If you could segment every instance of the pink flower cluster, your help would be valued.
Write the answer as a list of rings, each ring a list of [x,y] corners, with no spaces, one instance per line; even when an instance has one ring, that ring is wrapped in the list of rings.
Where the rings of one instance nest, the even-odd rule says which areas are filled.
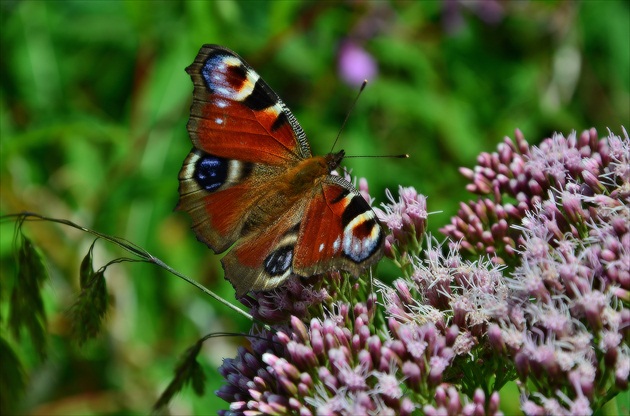
[[[375,312],[362,303],[356,303],[352,309],[347,303],[335,304],[335,312],[323,320],[315,318],[307,325],[295,316],[291,317],[290,325],[272,335],[264,332],[260,338],[253,339],[251,351],[240,347],[236,359],[226,359],[220,370],[228,382],[216,394],[230,403],[230,409],[222,414],[297,414],[308,416],[315,414],[330,415],[412,415],[426,403],[424,411],[438,415],[442,408],[455,409],[462,415],[498,413],[498,396],[494,395],[487,408],[483,392],[477,392],[473,400],[460,396],[452,386],[443,382],[454,357],[453,346],[459,331],[455,325],[447,329],[445,335],[432,324],[401,323],[394,319],[388,321],[386,333],[376,329],[369,321]],[[371,308],[376,307],[372,297]],[[428,400],[433,394],[436,400]],[[449,392],[448,398],[443,394]]]
[[[397,198],[388,192],[389,202],[374,210],[388,231],[386,252],[400,270],[400,278],[387,283],[368,279],[353,280],[336,272],[305,281],[295,278],[274,292],[254,294],[241,299],[258,319],[274,324],[274,333],[264,332],[220,367],[227,383],[216,393],[231,404],[225,414],[363,415],[368,414],[500,414],[498,392],[506,382],[515,380],[521,392],[521,409],[527,414],[590,415],[621,391],[628,390],[630,367],[630,219],[630,139],[613,135],[600,139],[594,129],[578,135],[556,136],[531,147],[517,130],[515,142],[507,138],[494,153],[482,153],[475,168],[461,170],[472,182],[467,188],[481,197],[467,203],[442,231],[449,237],[444,245],[425,235],[427,216],[426,198],[411,188],[400,187]],[[371,201],[365,180],[358,185],[367,202]]]
[[[478,158],[478,165],[474,169],[460,168],[461,173],[471,181],[467,190],[485,197],[461,205],[458,215],[440,230],[454,241],[459,241],[462,248],[475,255],[492,254],[495,261],[508,263],[518,256],[516,250],[522,242],[521,233],[515,228],[536,205],[563,191],[588,196],[602,193],[610,188],[610,181],[600,182],[600,175],[609,175],[609,164],[615,164],[615,149],[611,148],[608,139],[598,139],[596,130],[592,129],[578,136],[573,134],[566,138],[560,134],[544,140],[539,147],[530,147],[519,130],[515,131],[515,142],[506,137],[494,153],[482,153]],[[588,221],[588,212],[575,212],[575,199],[568,196],[562,213],[579,221]],[[572,220],[564,221],[564,215],[558,215],[558,233],[575,232],[575,227],[571,230]],[[572,184],[570,188],[565,187],[568,182]],[[623,139],[613,139],[617,142]]]

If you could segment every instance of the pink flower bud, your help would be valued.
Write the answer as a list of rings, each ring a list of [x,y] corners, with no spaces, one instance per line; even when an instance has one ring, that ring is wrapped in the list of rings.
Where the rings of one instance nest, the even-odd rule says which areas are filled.
[[[456,340],[460,333],[460,328],[456,325],[451,325],[448,329],[447,333],[446,334],[445,344],[448,346],[453,346]]]
[[[309,339],[307,329],[303,322],[297,317],[292,315],[290,319],[294,334],[297,338],[297,340],[301,342],[305,342]]]
[[[394,259],[396,255],[396,252],[393,246],[394,246],[394,237],[392,234],[388,234],[385,239],[384,246],[384,255],[389,258]]]
[[[416,408],[412,400],[408,397],[404,397],[401,402],[400,405],[400,416],[411,416]]]
[[[448,407],[449,414],[453,415],[458,414],[462,411],[462,404],[459,395],[458,391],[453,387],[448,387],[448,404],[447,409]]]
[[[360,350],[358,356],[358,361],[362,368],[366,370],[367,371],[372,371],[374,368],[374,366],[371,355],[367,350]]]
[[[499,410],[500,401],[500,397],[499,392],[495,391],[496,392],[493,392],[490,398],[490,400],[488,404],[488,414],[496,414]]]
[[[326,385],[327,385],[331,387],[338,387],[338,382],[336,377],[331,374],[330,370],[326,367],[319,367],[318,372],[318,376],[321,381],[322,382]]]
[[[520,350],[515,356],[514,360],[516,369],[518,373],[521,380],[525,380],[528,376],[530,372],[530,364],[529,359],[526,352]]]
[[[277,380],[284,390],[290,395],[295,395],[298,393],[298,389],[297,385],[292,382],[289,378],[284,375],[280,374],[279,376],[278,374]],[[282,411],[278,411],[279,413],[283,413]],[[283,411],[286,412],[286,409]]]
[[[311,330],[310,341],[314,354],[320,358],[324,358],[324,341],[322,335],[319,328],[314,328],[311,324]]]
[[[630,372],[630,358],[627,354],[620,357],[617,363],[617,366],[615,370],[615,383],[618,388],[625,391],[628,387],[628,379]]]
[[[587,184],[597,193],[602,193],[605,189],[604,187],[596,176],[592,173],[586,170],[582,171],[582,176],[586,184]]]
[[[420,387],[421,377],[421,372],[419,366],[415,363],[411,361],[406,361],[403,363],[402,370],[403,374],[407,380],[412,389],[416,390]]]
[[[489,325],[488,332],[487,331],[489,341],[494,350],[499,353],[503,353],[507,350],[503,339],[502,332],[499,326],[495,324]]]
[[[473,179],[474,175],[474,171],[468,168],[462,167],[460,167],[459,170],[460,174],[462,174],[466,179],[471,180]]]
[[[372,335],[367,341],[368,351],[370,352],[372,359],[372,361],[376,363],[380,362],[381,354],[381,346],[382,346],[380,338],[376,335]]]

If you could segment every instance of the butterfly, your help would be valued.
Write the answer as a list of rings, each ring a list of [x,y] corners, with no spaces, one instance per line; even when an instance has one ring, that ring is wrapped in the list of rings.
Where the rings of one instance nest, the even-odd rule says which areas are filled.
[[[185,160],[179,175],[179,201],[177,209],[185,211],[192,217],[192,227],[198,239],[217,253],[227,252],[221,261],[226,277],[232,284],[238,299],[250,291],[265,291],[277,287],[293,275],[308,277],[334,270],[342,270],[356,276],[383,256],[384,232],[373,210],[351,183],[339,176],[331,174],[340,164],[345,155],[343,150],[323,156],[313,156],[304,131],[292,113],[278,96],[244,60],[231,50],[217,45],[204,45],[191,65],[186,69],[194,84],[193,97],[187,129],[194,147]]]

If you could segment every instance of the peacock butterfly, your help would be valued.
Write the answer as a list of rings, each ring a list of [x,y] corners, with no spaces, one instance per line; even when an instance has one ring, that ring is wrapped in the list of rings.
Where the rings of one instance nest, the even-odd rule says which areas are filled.
[[[374,212],[353,185],[341,177],[330,174],[344,159],[344,150],[322,156],[312,156],[306,135],[294,116],[277,95],[244,60],[231,50],[215,45],[203,45],[193,63],[186,69],[194,84],[193,99],[187,128],[194,147],[185,160],[179,175],[179,202],[177,208],[189,213],[197,238],[218,254],[230,249],[221,261],[227,278],[235,288],[237,298],[252,290],[258,291],[276,288],[292,274],[307,277],[335,270],[343,270],[356,276],[367,267],[377,262],[383,255],[384,234]]]

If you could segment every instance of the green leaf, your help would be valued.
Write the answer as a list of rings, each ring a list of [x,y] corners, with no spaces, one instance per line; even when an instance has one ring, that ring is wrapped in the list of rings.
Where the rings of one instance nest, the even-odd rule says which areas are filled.
[[[83,290],[88,283],[95,275],[93,267],[93,249],[95,244],[97,240],[95,239],[89,249],[88,252],[82,261],[80,267],[80,286]]]
[[[99,334],[101,328],[103,319],[107,311],[108,299],[104,274],[104,269],[100,269],[88,280],[84,284],[84,286],[78,298],[70,310],[70,314],[72,325],[72,336],[80,345]]]
[[[204,340],[205,339],[201,339],[194,345],[185,352],[174,372],[175,376],[155,404],[153,408],[154,412],[156,412],[168,404],[170,401],[186,384],[191,383],[194,391],[199,397],[204,394],[206,377],[196,357],[199,353]]]
[[[42,258],[31,241],[20,232],[18,237],[22,242],[17,254],[18,272],[11,296],[9,315],[9,327],[15,337],[19,338],[21,328],[25,328],[31,339],[39,356],[43,358],[46,354],[46,330],[47,322],[41,292],[41,285],[48,277],[47,271]]]
[[[26,374],[22,364],[19,359],[14,350],[4,338],[0,336],[0,357],[2,357],[2,364],[0,367],[0,414],[5,415],[14,414],[16,405],[18,401],[21,397],[25,389],[26,383]]]

